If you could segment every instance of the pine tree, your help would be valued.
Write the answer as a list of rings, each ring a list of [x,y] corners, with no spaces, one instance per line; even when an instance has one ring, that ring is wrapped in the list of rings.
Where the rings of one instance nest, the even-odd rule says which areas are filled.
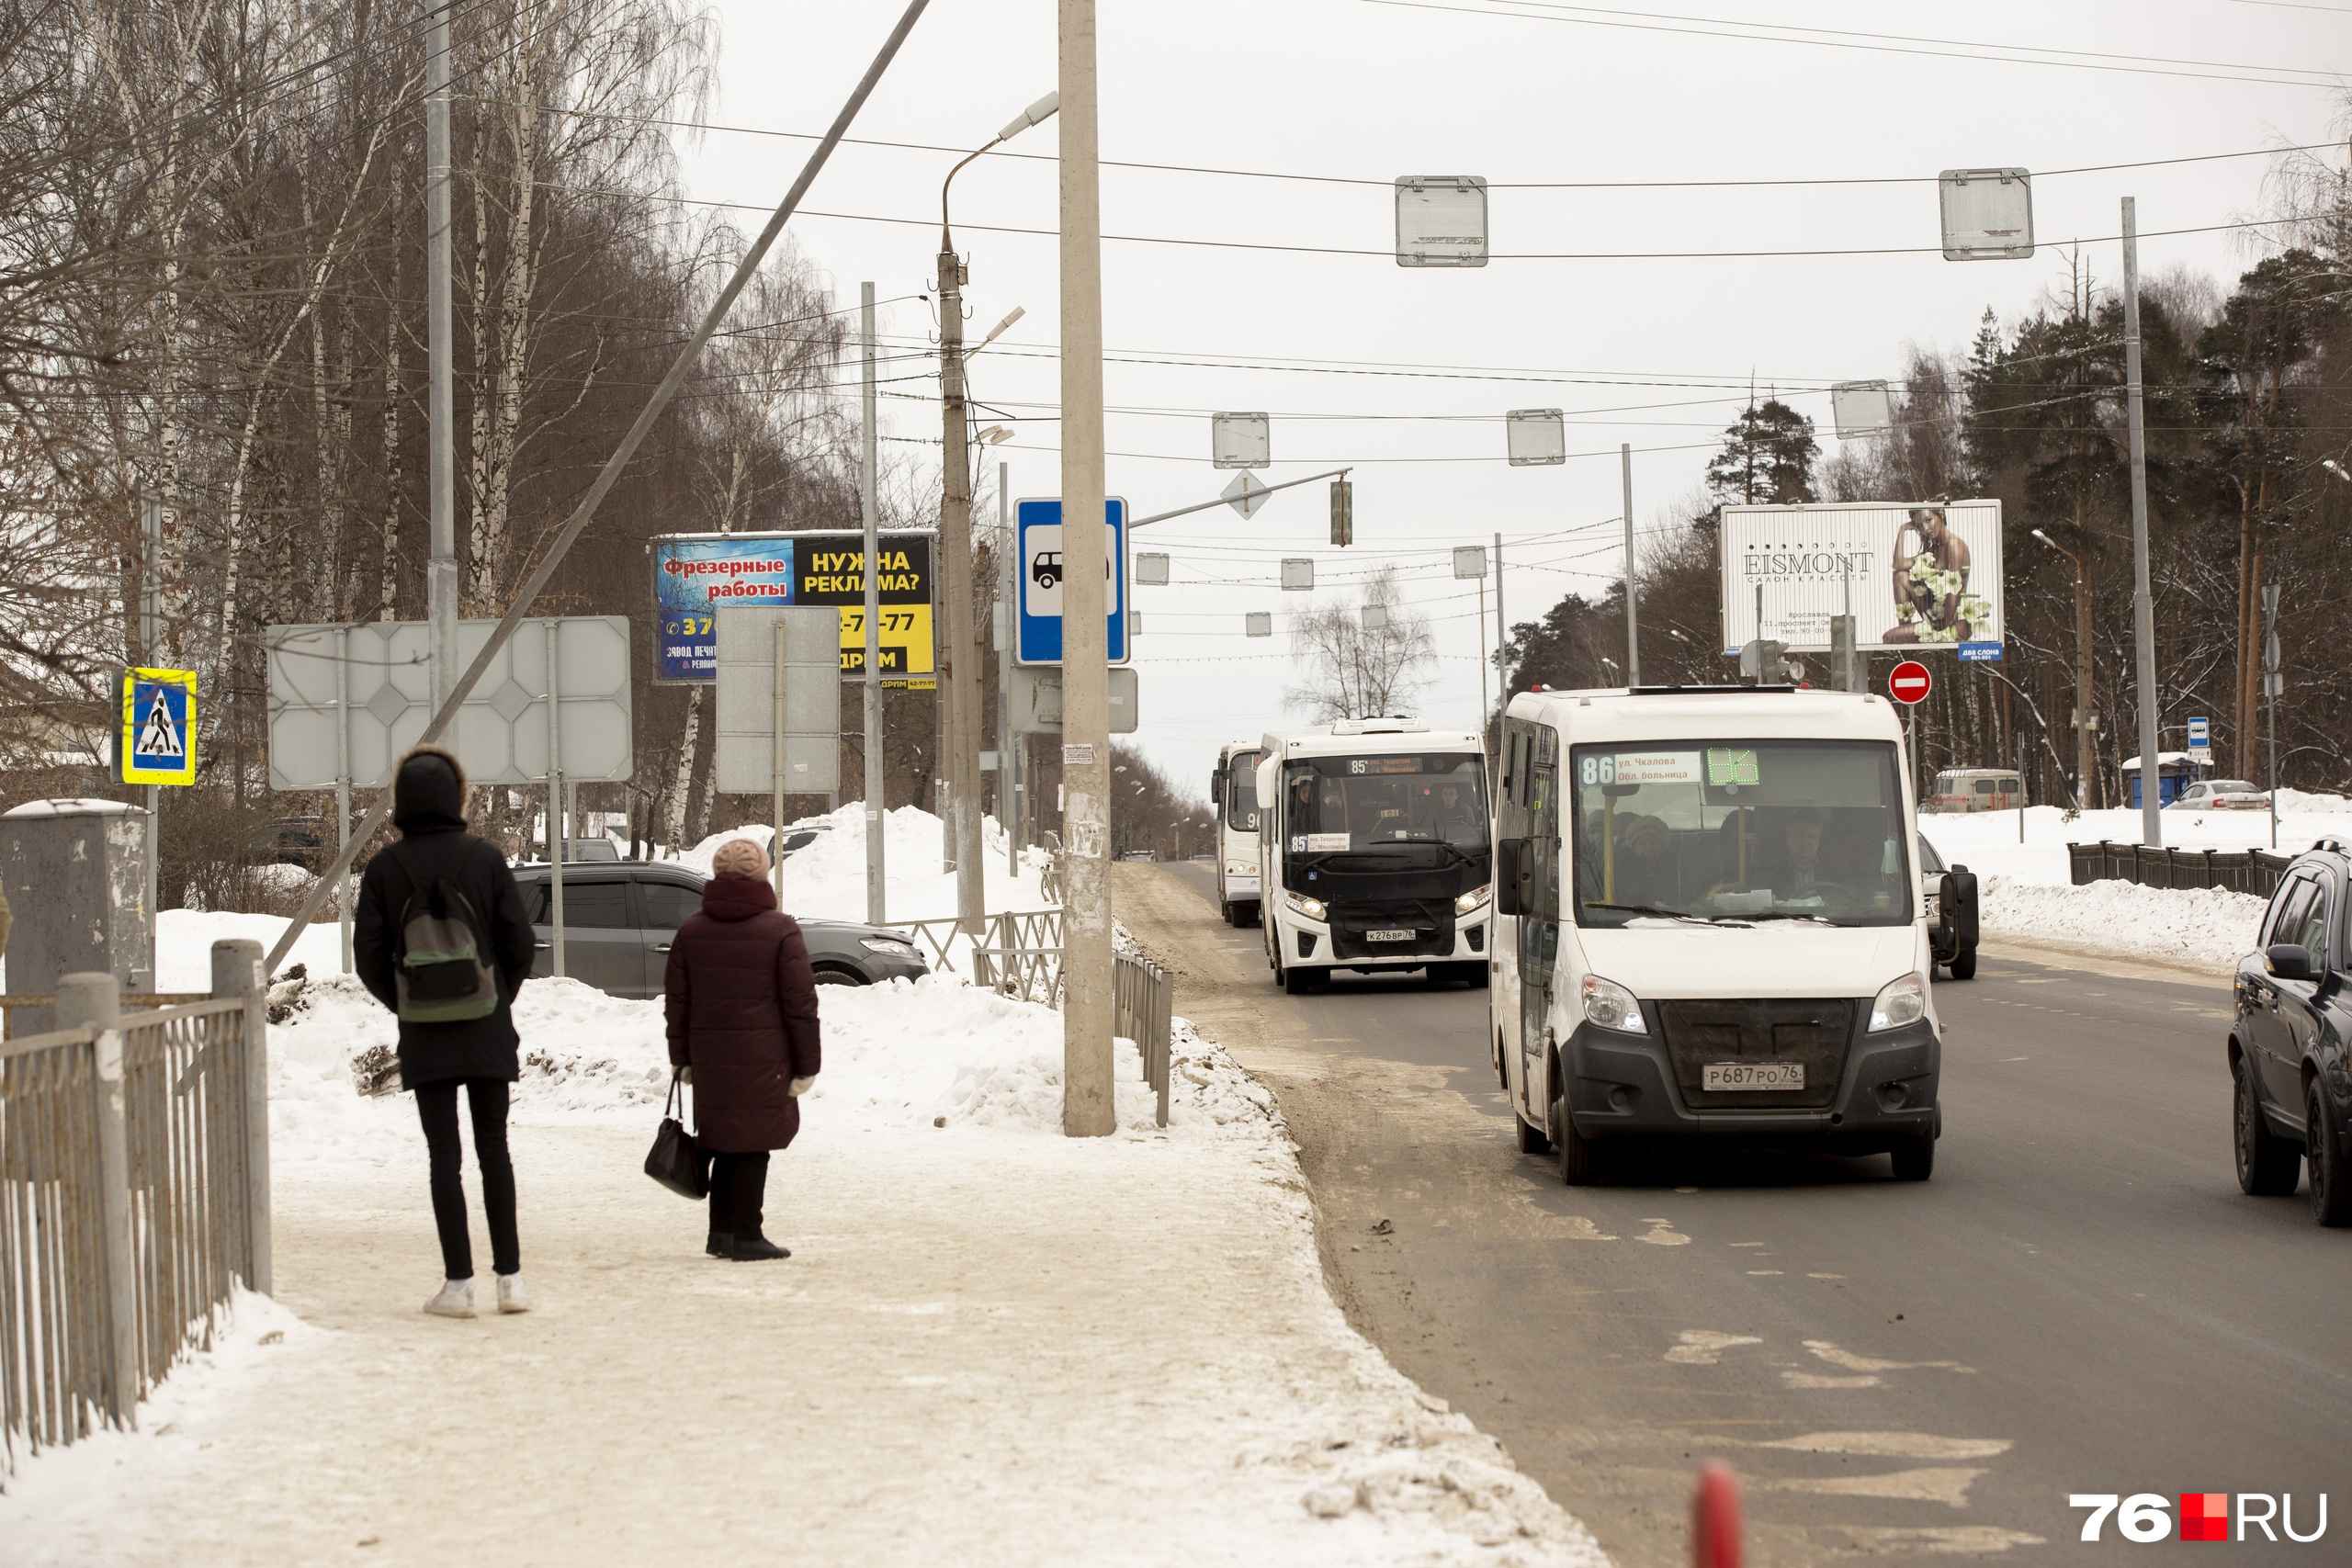
[[[1726,429],[1724,446],[1706,469],[1706,486],[1718,504],[1792,504],[1815,502],[1818,498],[1813,469],[1821,450],[1815,437],[1815,423],[1773,397],[1759,403],[1751,401],[1736,424]]]

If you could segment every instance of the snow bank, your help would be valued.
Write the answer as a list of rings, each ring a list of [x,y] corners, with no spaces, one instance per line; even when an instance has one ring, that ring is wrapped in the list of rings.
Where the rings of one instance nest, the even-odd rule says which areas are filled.
[[[865,825],[864,803],[851,803],[830,814],[805,819],[794,827],[827,826],[815,841],[790,855],[784,863],[783,907],[797,916],[862,921],[866,914],[865,874]],[[887,813],[884,841],[888,918],[897,920],[953,917],[956,913],[956,874],[941,871],[944,829],[940,817],[919,807],[907,806]],[[1039,890],[1040,858],[1035,851],[1024,852],[1023,872],[1016,877],[1008,867],[1009,839],[993,818],[983,818],[987,908],[991,912],[1051,908]],[[773,842],[773,829],[765,825],[748,825],[709,837],[673,858],[677,863],[707,876],[716,848],[733,838],[749,838],[764,845]]]
[[[2256,896],[2218,889],[2161,890],[2117,881],[2102,881],[2080,886],[2060,886],[1996,874],[1980,882],[1982,929],[1986,938],[2092,953],[2225,975],[2233,973],[2240,957],[2252,950],[2267,901]]]

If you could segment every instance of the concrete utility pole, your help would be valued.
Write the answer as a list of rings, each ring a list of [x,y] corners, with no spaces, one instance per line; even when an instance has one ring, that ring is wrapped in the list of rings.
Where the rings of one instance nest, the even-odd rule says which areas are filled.
[[[864,736],[866,902],[868,924],[882,924],[887,917],[885,844],[887,830],[884,705],[879,660],[878,511],[876,502],[876,333],[875,284],[862,284],[861,322],[862,372],[861,502],[865,567],[865,593]]]
[[[1063,118],[1059,165],[1063,553],[1063,691],[1065,1131],[1069,1136],[1106,1136],[1116,1130],[1114,1088],[1114,976],[1109,877],[1110,800],[1104,453],[1095,0],[1057,0],[1059,95]]]
[[[1495,602],[1497,634],[1495,661],[1498,679],[1498,710],[1507,710],[1510,698],[1506,664],[1508,635],[1504,605],[1502,537],[1498,531],[1494,536],[1495,561]]]
[[[999,820],[1008,841],[1009,874],[1018,877],[1023,843],[1021,767],[1022,742],[1014,728],[1012,697],[1013,642],[1016,638],[1017,579],[1013,571],[1015,525],[1011,501],[1008,462],[999,462],[998,522],[1001,535],[996,622],[1003,633],[998,640],[997,795]]]
[[[2135,198],[2127,197],[2121,202],[2124,272],[2128,426],[2134,554],[2134,619],[2143,843],[2153,847],[2162,845],[2158,709],[2160,699],[2156,684],[2144,443],[2136,233]]]
[[[1630,444],[1621,444],[1621,463],[1623,484],[1623,504],[1625,544],[1625,607],[1627,632],[1627,676],[1629,687],[1641,684],[1638,645],[1635,548]]]
[[[458,591],[455,525],[453,332],[450,167],[451,155],[448,5],[436,3],[428,14],[426,78],[426,228],[429,378],[428,420],[430,547],[427,582],[430,662],[428,671],[430,700],[436,714],[446,703],[458,679]]]
[[[941,596],[945,600],[939,678],[945,712],[948,836],[956,872],[958,918],[963,930],[977,938],[984,930],[985,915],[977,757],[980,706],[977,669],[973,663],[971,488],[961,324],[963,268],[944,222],[941,249],[937,257],[943,394],[943,475]]]

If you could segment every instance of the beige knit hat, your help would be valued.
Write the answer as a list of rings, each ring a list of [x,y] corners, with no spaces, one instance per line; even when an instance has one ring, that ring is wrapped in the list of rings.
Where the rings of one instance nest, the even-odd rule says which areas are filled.
[[[749,839],[736,839],[722,844],[713,854],[713,874],[720,876],[737,876],[757,880],[765,878],[770,869],[769,856],[759,843]]]

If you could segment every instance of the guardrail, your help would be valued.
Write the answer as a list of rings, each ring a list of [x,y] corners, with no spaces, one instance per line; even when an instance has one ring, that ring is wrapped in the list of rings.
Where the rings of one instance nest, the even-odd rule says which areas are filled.
[[[2147,886],[2176,889],[2222,888],[2268,897],[2274,895],[2293,856],[2267,851],[2193,850],[2104,841],[2068,844],[2071,880],[2076,886],[2104,880],[2120,880]]]
[[[1165,1128],[1169,1115],[1173,981],[1162,968],[1144,956],[1121,953],[1114,956],[1114,1031],[1119,1036],[1136,1041],[1141,1052],[1146,1079],[1157,1092],[1157,1125]]]
[[[19,1451],[69,1444],[104,1424],[131,1427],[138,1402],[189,1345],[209,1345],[217,1310],[240,1280],[266,1293],[271,1287],[265,988],[259,942],[227,940],[213,945],[214,993],[187,1004],[123,1014],[119,983],[109,975],[65,976],[52,999],[63,1028],[0,1043],[0,1451],[12,1472]]]

